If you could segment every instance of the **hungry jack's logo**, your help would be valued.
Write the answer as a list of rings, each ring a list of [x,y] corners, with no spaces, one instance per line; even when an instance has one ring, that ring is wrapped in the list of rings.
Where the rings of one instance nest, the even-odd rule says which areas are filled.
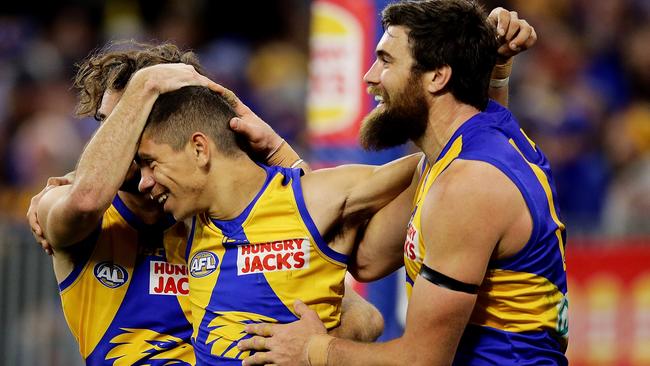
[[[256,273],[304,269],[309,268],[310,241],[306,238],[297,238],[254,244],[242,245],[237,248],[237,259],[238,275],[244,275]]]

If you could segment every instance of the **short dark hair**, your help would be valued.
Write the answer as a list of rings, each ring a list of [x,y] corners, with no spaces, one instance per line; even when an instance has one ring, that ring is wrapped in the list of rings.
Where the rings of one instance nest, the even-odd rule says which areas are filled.
[[[158,143],[164,143],[170,145],[176,152],[184,148],[192,134],[196,132],[202,132],[213,140],[218,150],[227,156],[234,156],[242,151],[242,142],[237,134],[229,128],[229,122],[236,114],[231,105],[219,94],[205,87],[193,86],[188,86],[177,90],[160,95],[154,104],[148,118],[144,132]]]
[[[407,30],[411,54],[415,61],[413,71],[419,73],[433,70],[446,65],[451,66],[452,74],[446,88],[460,101],[482,110],[487,106],[490,74],[496,62],[498,45],[496,29],[486,21],[487,15],[479,4],[468,0],[427,0],[425,1],[405,1],[389,5],[382,11],[382,23],[385,30],[390,26],[405,26]]]
[[[80,117],[95,116],[100,106],[104,92],[109,89],[119,91],[123,90],[134,73],[140,69],[158,64],[169,63],[184,63],[193,66],[199,73],[204,74],[197,57],[193,52],[180,50],[176,45],[169,43],[155,44],[140,43],[133,40],[124,40],[109,43],[102,48],[93,52],[90,56],[81,63],[77,65],[78,69],[74,82],[74,87],[79,90],[79,99],[76,109],[76,115]]]

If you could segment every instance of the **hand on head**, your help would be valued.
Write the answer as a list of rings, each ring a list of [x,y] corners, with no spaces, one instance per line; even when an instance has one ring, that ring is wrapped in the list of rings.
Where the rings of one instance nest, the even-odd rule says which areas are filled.
[[[487,19],[488,22],[496,27],[500,42],[500,46],[498,51],[500,62],[504,62],[508,59],[533,46],[538,38],[534,28],[524,19],[520,19],[516,11],[509,11],[501,7],[497,7],[491,11]]]

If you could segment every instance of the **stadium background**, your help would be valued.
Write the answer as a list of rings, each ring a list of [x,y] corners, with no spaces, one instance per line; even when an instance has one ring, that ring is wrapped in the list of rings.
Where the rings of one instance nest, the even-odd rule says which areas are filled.
[[[381,162],[403,153],[408,147],[373,155],[362,154],[355,144],[357,120],[371,105],[360,79],[371,62],[374,43],[380,33],[376,16],[386,0],[304,0],[223,2],[203,0],[79,1],[50,2],[36,6],[28,2],[0,4],[0,365],[80,365],[77,349],[63,320],[49,258],[35,245],[24,218],[30,197],[41,189],[47,177],[73,170],[80,152],[97,125],[93,119],[76,120],[72,116],[75,97],[70,88],[75,63],[109,40],[130,38],[146,41],[169,40],[196,51],[213,78],[234,90],[314,165],[321,166],[346,162]],[[556,179],[563,218],[568,228],[568,258],[570,298],[570,358],[573,365],[650,365],[650,25],[650,0],[485,0],[486,8],[502,5],[513,9],[535,26],[540,39],[535,48],[517,58],[511,82],[511,108],[527,131],[550,158]],[[404,309],[399,273],[381,282],[358,288],[385,313],[387,325],[383,340],[399,335]],[[310,42],[310,29],[316,33]]]

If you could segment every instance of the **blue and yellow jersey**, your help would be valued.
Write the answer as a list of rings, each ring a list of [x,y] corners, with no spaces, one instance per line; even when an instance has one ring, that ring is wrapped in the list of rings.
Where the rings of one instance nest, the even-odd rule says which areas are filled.
[[[103,216],[100,226],[81,246],[88,249],[86,257],[78,260],[71,274],[59,284],[60,294],[65,318],[79,345],[81,354],[87,365],[195,365],[195,359],[190,340],[192,329],[190,321],[189,286],[184,256],[187,232],[182,224],[175,224],[172,219],[160,225],[144,225],[117,196]]]
[[[548,161],[542,152],[524,133],[508,110],[491,101],[486,111],[475,116],[462,125],[449,141],[434,164],[424,166],[415,199],[404,248],[407,288],[409,297],[416,277],[424,260],[426,243],[421,237],[421,203],[438,176],[456,159],[484,161],[498,168],[518,187],[529,209],[533,223],[532,235],[520,252],[510,258],[490,261],[487,272],[479,291],[477,302],[456,354],[455,365],[513,364],[522,365],[562,365],[567,363],[564,353],[568,338],[567,310],[568,306],[566,272],[564,255],[565,243],[565,225],[560,221],[556,193]]]
[[[264,166],[267,176],[264,186],[243,212],[236,219],[225,221],[212,219],[206,214],[196,216],[193,221],[187,251],[194,332],[192,338],[198,365],[239,365],[250,352],[240,352],[236,346],[237,342],[248,337],[244,331],[246,324],[262,322],[286,323],[298,320],[293,309],[294,300],[300,299],[317,312],[328,329],[339,325],[347,257],[330,249],[319,233],[307,210],[302,194],[300,169]]]

